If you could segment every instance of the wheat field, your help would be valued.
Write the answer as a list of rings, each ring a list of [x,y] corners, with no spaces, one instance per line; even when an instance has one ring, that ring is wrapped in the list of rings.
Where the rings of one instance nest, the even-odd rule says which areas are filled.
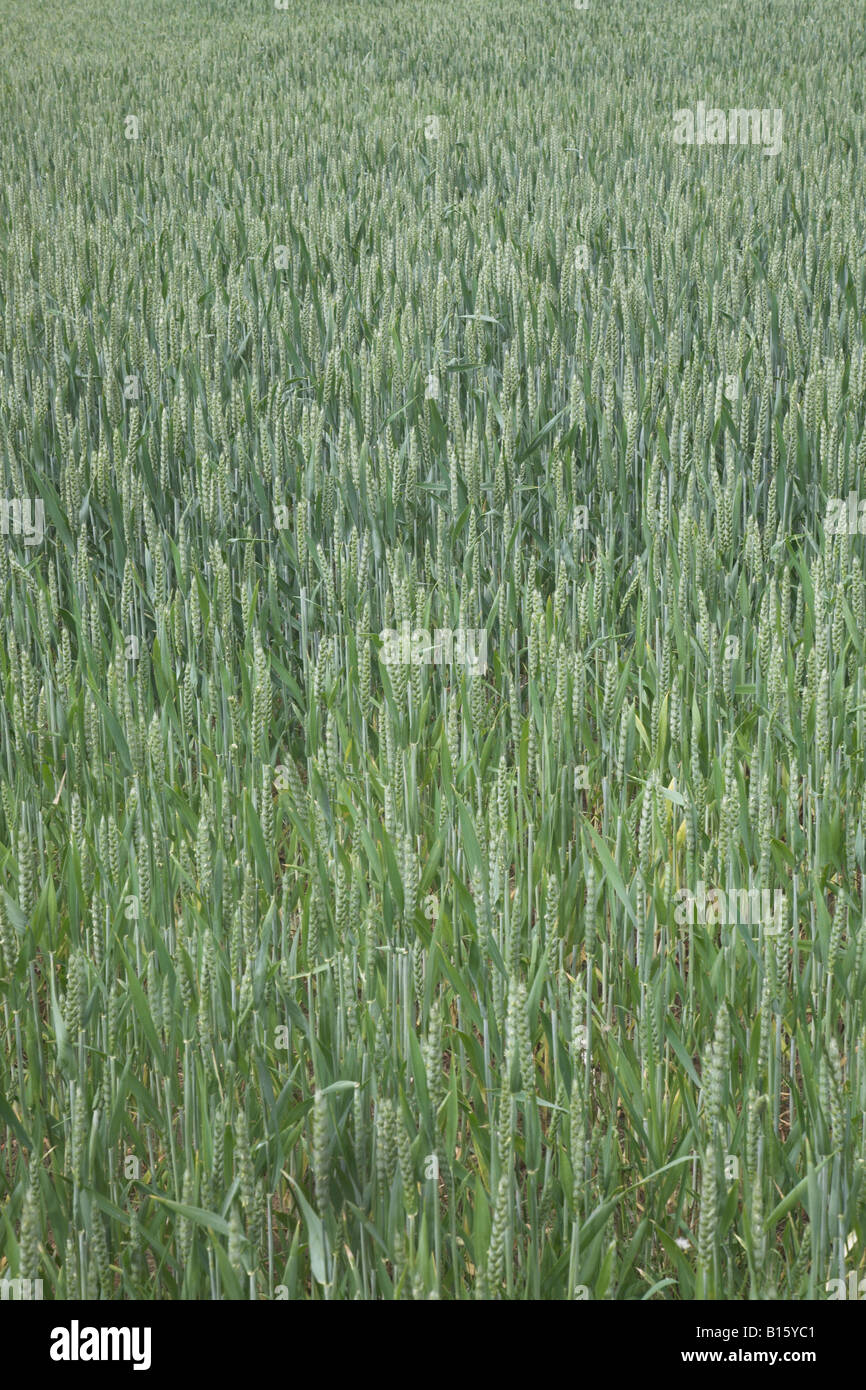
[[[45,1300],[831,1300],[866,1274],[866,846],[866,500],[866,36],[857,6],[580,1],[74,0],[58,8],[4,0],[0,20],[0,458],[0,1280],[39,1281]]]

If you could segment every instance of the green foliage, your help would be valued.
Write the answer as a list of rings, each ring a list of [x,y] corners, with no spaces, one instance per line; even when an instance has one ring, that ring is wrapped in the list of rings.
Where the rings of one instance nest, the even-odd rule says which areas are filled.
[[[5,58],[0,129],[0,464],[6,501],[41,505],[45,534],[0,534],[0,1075],[0,1276],[42,1278],[48,1298],[820,1298],[866,1254],[863,818],[866,627],[862,536],[825,524],[829,502],[866,488],[866,281],[862,16],[840,2],[749,10],[699,3],[676,25],[669,7],[475,0],[439,4],[150,0],[127,12],[94,0],[45,8],[10,0],[0,21]],[[675,144],[673,111],[701,97],[709,105],[781,109],[782,149]],[[741,905],[751,891],[781,895],[781,924],[717,913],[683,922],[680,895],[702,885]],[[411,662],[389,662],[390,634],[406,631]]]

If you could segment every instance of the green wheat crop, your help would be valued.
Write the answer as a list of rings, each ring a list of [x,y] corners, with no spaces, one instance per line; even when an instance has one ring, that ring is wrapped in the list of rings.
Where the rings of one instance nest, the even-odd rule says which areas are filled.
[[[41,1279],[46,1299],[818,1299],[866,1262],[866,727],[866,552],[857,505],[866,491],[866,94],[862,13],[842,0],[757,5],[368,0],[71,0],[60,7],[5,0],[0,15],[0,596],[0,1279]],[[782,143],[678,143],[673,113],[697,104],[783,113]]]

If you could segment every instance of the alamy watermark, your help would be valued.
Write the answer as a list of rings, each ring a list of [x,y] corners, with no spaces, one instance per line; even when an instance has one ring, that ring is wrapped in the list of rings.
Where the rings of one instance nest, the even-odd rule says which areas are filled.
[[[768,934],[776,934],[783,929],[785,918],[785,895],[782,889],[769,890],[756,888],[723,890],[715,887],[707,888],[703,881],[698,881],[696,893],[686,888],[679,889],[675,895],[676,904],[673,917],[678,925],[697,924],[707,926],[726,925],[763,926]]]
[[[726,112],[717,108],[707,108],[706,103],[699,100],[694,113],[688,107],[674,110],[674,124],[673,139],[676,144],[718,145],[729,144],[763,146],[765,155],[779,155],[782,146],[783,110],[765,108],[759,109],[733,108]]]
[[[49,1354],[52,1361],[94,1361],[131,1362],[133,1371],[150,1369],[151,1363],[152,1328],[147,1327],[110,1327],[80,1326],[78,1319],[72,1319],[70,1327],[58,1326],[52,1330]]]
[[[839,1278],[830,1279],[826,1285],[828,1301],[853,1300],[861,1301],[866,1299],[866,1278],[859,1279],[856,1270],[849,1270],[846,1280]]]
[[[0,499],[0,534],[7,536],[11,534],[22,539],[25,545],[40,545],[44,536],[44,502],[40,499]]]
[[[828,498],[825,522],[825,531],[828,535],[837,534],[866,534],[866,499],[858,499],[857,493],[850,491],[847,498]]]
[[[403,620],[400,631],[393,628],[383,629],[380,635],[382,646],[380,658],[387,665],[465,665],[473,675],[487,669],[487,629],[461,628],[434,629],[432,633],[426,629],[412,629],[409,620]]]
[[[34,1280],[19,1278],[11,1278],[7,1277],[0,1279],[0,1301],[43,1301],[43,1282],[40,1278]]]

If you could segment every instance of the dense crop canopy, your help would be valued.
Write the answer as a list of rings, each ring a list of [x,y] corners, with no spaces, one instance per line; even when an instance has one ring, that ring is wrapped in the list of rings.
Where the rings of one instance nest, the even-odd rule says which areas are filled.
[[[866,669],[866,229],[864,31],[857,5],[613,4],[292,0],[75,0],[58,7],[8,0],[0,17],[0,596],[0,1278],[42,1279],[46,1298],[822,1298],[866,1256],[866,929],[863,904]]]

